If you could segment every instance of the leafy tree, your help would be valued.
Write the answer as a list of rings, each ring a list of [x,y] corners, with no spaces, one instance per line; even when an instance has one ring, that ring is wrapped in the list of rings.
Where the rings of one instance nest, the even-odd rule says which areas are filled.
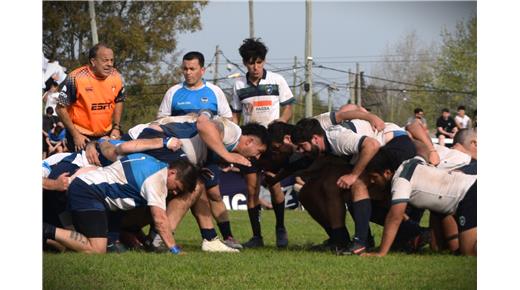
[[[176,38],[178,33],[193,32],[201,28],[200,11],[207,5],[207,1],[95,1],[95,7],[99,41],[107,44],[114,50],[116,67],[124,77],[127,88],[127,99],[122,124],[132,125],[143,121],[147,122],[154,118],[161,99],[167,88],[178,81],[180,73],[176,65]],[[43,51],[48,58],[57,59],[70,70],[87,63],[88,50],[92,46],[88,2],[56,1],[43,1]],[[151,83],[163,85],[159,86],[146,86]]]
[[[414,107],[422,107],[428,112],[428,103],[436,103],[435,101],[429,102],[436,97],[430,92],[424,91],[424,87],[411,86],[410,84],[421,84],[425,86],[431,83],[433,76],[433,70],[432,61],[436,61],[433,56],[436,52],[436,48],[433,44],[428,46],[422,43],[415,32],[411,32],[404,36],[402,40],[391,46],[387,47],[383,61],[374,71],[374,75],[382,79],[366,77],[366,82],[369,83],[362,91],[363,101],[375,113],[383,117],[383,119],[403,125],[413,112]],[[381,79],[397,81],[398,83],[385,81]]]
[[[460,105],[465,105],[467,109],[476,109],[477,100],[477,18],[475,14],[467,23],[459,22],[454,33],[450,33],[445,28],[442,34],[443,40],[440,54],[435,69],[435,86],[445,88],[458,92],[452,93],[447,96],[447,103],[450,108],[454,108]]]

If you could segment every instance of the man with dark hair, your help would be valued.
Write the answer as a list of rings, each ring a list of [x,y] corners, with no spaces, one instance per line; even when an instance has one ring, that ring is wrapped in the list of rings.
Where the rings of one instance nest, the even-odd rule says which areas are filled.
[[[367,121],[355,119],[341,125],[332,126],[324,130],[319,121],[313,118],[305,118],[298,122],[292,136],[292,140],[301,152],[304,152],[310,156],[317,157],[326,153],[347,157],[352,166],[351,170],[337,179],[336,184],[340,189],[350,189],[352,205],[350,208],[354,218],[356,229],[354,241],[346,253],[360,254],[366,250],[369,233],[369,224],[372,208],[364,171],[367,164],[382,146],[389,149],[394,163],[399,164],[404,160],[415,156],[416,152],[414,145],[406,133],[396,125],[391,123],[386,123],[383,131],[379,132],[373,129],[372,125]]]
[[[204,64],[205,60],[203,54],[197,51],[192,51],[187,53],[183,56],[182,67],[185,82],[172,86],[165,94],[158,111],[157,116],[159,118],[170,116],[180,116],[192,113],[198,113],[202,111],[206,111],[212,116],[218,116],[231,119],[232,115],[228,101],[223,91],[217,86],[203,79],[205,71]],[[223,201],[218,187],[213,185],[204,192],[204,195],[208,194],[212,212],[223,235],[224,241],[230,246],[237,248],[241,248],[240,243],[233,238],[227,210]],[[205,219],[196,211],[192,211],[196,215],[198,215],[197,220]],[[205,166],[213,167],[216,165],[205,164]]]
[[[196,116],[191,115],[162,118],[150,124],[145,128],[140,124],[129,130],[129,136],[139,139],[125,143],[117,148],[116,153],[121,154],[126,154],[138,151],[154,149],[146,152],[155,156],[164,156],[168,154],[173,156],[172,152],[162,153],[157,151],[170,151],[162,147],[170,147],[171,139],[178,139],[181,143],[180,148],[174,152],[176,156],[182,155],[196,165],[205,165],[207,160],[212,159],[212,154],[208,154],[208,148],[225,161],[236,165],[241,164],[246,166],[251,164],[247,158],[257,159],[266,149],[268,140],[267,131],[263,126],[253,123],[240,127],[226,118],[216,117],[210,120],[206,113]],[[207,166],[211,171],[213,177],[205,180],[205,185],[208,190],[208,198],[204,192],[201,198],[192,206],[192,211],[196,218],[200,228],[203,239],[203,251],[225,251],[225,248],[215,245],[219,242],[211,220],[211,213],[216,218],[224,239],[224,243],[229,247],[236,248],[236,243],[231,243],[232,236],[231,229],[228,222],[227,229],[222,223],[223,218],[228,219],[225,207],[223,212],[217,212],[212,203],[222,202],[219,185],[220,170],[218,166]],[[179,221],[178,212],[172,212],[171,220]],[[208,200],[212,206],[210,211]],[[140,138],[153,138],[147,140]]]
[[[244,125],[255,121],[265,127],[273,121],[278,120],[288,122],[292,115],[292,105],[295,99],[285,79],[281,75],[264,69],[265,61],[268,50],[264,43],[259,39],[247,38],[243,42],[239,49],[243,64],[247,69],[246,75],[237,79],[234,84],[231,107],[233,112],[233,121],[239,124],[242,116]],[[246,247],[263,247],[263,241],[259,219],[261,206],[259,200],[260,178],[262,169],[259,164],[248,168],[240,168],[247,184],[247,206],[253,234],[252,238],[243,245]],[[270,192],[273,197],[273,208],[276,218],[276,243],[278,247],[286,247],[288,243],[287,233],[284,224],[285,197],[279,185],[271,188]]]
[[[244,65],[247,69],[246,76],[237,79],[233,87],[233,98],[232,103],[233,119],[236,123],[240,123],[241,115],[244,117],[244,123],[257,122],[267,127],[269,123],[277,119],[288,122],[292,115],[292,104],[295,100],[289,87],[285,79],[281,75],[265,70],[264,68],[266,56],[268,49],[260,39],[249,38],[244,40],[239,50]]]
[[[157,118],[169,116],[175,116],[184,115],[190,113],[197,113],[202,110],[208,110],[214,115],[229,118],[233,117],[226,97],[221,89],[217,86],[204,80],[203,76],[205,72],[204,63],[204,57],[200,52],[192,51],[184,55],[182,65],[183,74],[185,82],[172,86],[165,94],[158,111]]]
[[[477,176],[469,175],[456,171],[450,172],[428,165],[420,156],[404,161],[397,169],[390,161],[384,150],[380,150],[366,168],[370,184],[384,190],[391,187],[391,195],[387,197],[391,200],[391,207],[385,219],[382,241],[378,252],[369,255],[383,256],[387,254],[393,242],[400,224],[403,220],[408,202],[418,208],[430,209],[430,211],[448,216],[454,214],[456,218],[460,243],[460,252],[464,255],[476,255],[477,221]]]
[[[57,106],[57,113],[67,129],[67,148],[72,152],[83,150],[88,142],[110,134],[112,139],[120,139],[121,129],[120,123],[123,110],[123,103],[125,99],[123,80],[118,71],[113,67],[114,61],[113,51],[106,44],[98,43],[89,50],[89,64],[76,69],[70,73],[60,86],[62,87]]]
[[[454,119],[457,127],[459,130],[472,127],[472,122],[470,118],[465,114],[465,110],[466,110],[465,106],[462,105],[457,108],[457,113]]]
[[[115,162],[109,166],[93,170],[82,174],[73,180],[68,189],[68,206],[72,215],[75,232],[43,223],[43,230],[44,238],[53,240],[65,247],[79,252],[94,253],[102,253],[106,252],[107,234],[107,211],[128,210],[139,207],[149,206],[153,221],[156,229],[166,245],[174,255],[181,251],[175,242],[166,212],[166,199],[169,194],[177,195],[194,191],[198,176],[198,171],[189,161],[181,160],[167,164],[145,154],[138,153],[129,155]]]
[[[411,124],[416,120],[419,120],[420,122],[421,127],[428,133],[427,122],[424,116],[425,114],[423,109],[421,108],[415,108],[414,111],[414,116],[410,117],[407,121],[407,126]]]
[[[436,136],[437,137],[439,141],[439,145],[445,146],[445,139],[448,138],[453,138],[455,134],[457,131],[457,127],[454,119],[451,117],[449,109],[445,108],[442,111],[441,115],[437,120],[436,125],[437,129]]]

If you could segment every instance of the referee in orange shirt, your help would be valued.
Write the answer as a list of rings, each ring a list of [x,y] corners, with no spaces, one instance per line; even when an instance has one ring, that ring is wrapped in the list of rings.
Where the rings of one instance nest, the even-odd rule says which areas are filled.
[[[106,44],[98,43],[89,50],[89,64],[78,68],[71,72],[60,86],[61,90],[57,107],[57,113],[67,129],[67,147],[72,152],[84,149],[88,142],[110,134],[112,139],[119,139],[121,135],[121,129],[120,122],[123,109],[124,96],[124,86],[122,78],[118,71],[113,67],[114,61],[113,51]]]

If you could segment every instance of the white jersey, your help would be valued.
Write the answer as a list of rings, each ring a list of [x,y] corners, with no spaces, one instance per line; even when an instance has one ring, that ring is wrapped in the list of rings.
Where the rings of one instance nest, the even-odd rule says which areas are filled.
[[[468,165],[471,161],[471,156],[458,150],[452,149],[434,143],[434,148],[437,152],[439,156],[440,162],[436,167],[446,170],[452,170]]]
[[[166,136],[175,137],[179,139],[182,144],[181,148],[185,153],[189,161],[196,165],[202,165],[207,159],[207,153],[208,147],[201,138],[196,127],[196,122],[197,116],[193,115],[186,115],[184,116],[175,116],[165,117],[152,122],[161,126],[162,129]],[[238,144],[242,132],[240,127],[227,118],[218,117],[214,117],[211,121],[216,124],[220,132],[223,132],[223,137],[222,141],[226,149],[230,152],[234,150]],[[129,129],[128,133],[132,139],[136,139],[143,130],[148,127],[151,123],[146,124],[141,124]]]
[[[253,85],[248,79],[248,74],[244,77],[239,78],[234,82],[232,101],[231,106],[234,113],[242,113],[245,124],[252,122],[256,122],[266,127],[273,121],[280,118],[280,106],[289,105],[295,101],[292,93],[285,79],[279,74],[264,70],[264,74],[260,80],[258,86]]]
[[[54,92],[56,93],[51,93],[47,94],[47,98],[45,106],[45,110],[48,107],[52,107],[53,109],[53,114],[54,116],[58,116],[56,110],[56,106],[58,102],[59,95],[60,93],[58,92]]]
[[[456,210],[460,201],[462,200],[471,186],[475,183],[477,179],[476,175],[467,175],[457,171],[449,172],[429,165],[420,157],[416,157],[411,159],[404,161],[396,171],[392,181],[392,187],[391,191],[392,197],[392,204],[403,202],[408,202],[415,207],[427,209],[436,212],[444,214],[453,214]]]
[[[42,161],[42,178],[46,178],[50,175],[52,166],[62,161],[67,161],[81,168],[89,166],[93,166],[87,161],[86,154],[84,150],[80,152],[74,153],[58,153],[54,154],[46,159]]]
[[[175,85],[168,90],[164,96],[157,115],[157,118],[169,116],[179,116],[191,113],[197,113],[202,110],[208,110],[212,112],[212,114],[228,118],[232,118],[231,109],[224,93],[219,87],[209,82],[203,81],[203,85],[199,88],[195,89],[188,88],[184,83]]]
[[[335,117],[335,112],[334,111],[330,112],[327,112],[314,117],[320,123],[321,127],[325,130],[334,126],[341,126],[352,131],[361,135],[367,136],[375,139],[379,142],[382,147],[388,142],[385,139],[386,132],[387,133],[399,131],[405,134],[404,130],[397,125],[393,123],[385,122],[385,127],[382,132],[378,132],[372,128],[372,125],[367,121],[358,119],[354,119],[349,121],[344,121],[340,123],[337,123]]]
[[[361,150],[361,148],[363,141],[367,136],[359,134],[340,125],[336,125],[329,128],[325,131],[328,144],[329,153],[331,153],[337,156],[349,156],[358,155]]]
[[[468,128],[469,122],[472,120],[466,115],[463,116],[465,117],[461,117],[458,115],[456,115],[454,119],[455,119],[456,122],[460,124],[462,128]]]

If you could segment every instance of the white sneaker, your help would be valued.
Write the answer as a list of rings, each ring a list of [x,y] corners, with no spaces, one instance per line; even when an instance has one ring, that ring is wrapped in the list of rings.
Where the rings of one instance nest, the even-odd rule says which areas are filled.
[[[209,241],[205,239],[203,240],[202,245],[202,251],[209,252],[239,252],[239,250],[238,249],[234,249],[230,247],[225,244],[217,237],[210,241]]]

